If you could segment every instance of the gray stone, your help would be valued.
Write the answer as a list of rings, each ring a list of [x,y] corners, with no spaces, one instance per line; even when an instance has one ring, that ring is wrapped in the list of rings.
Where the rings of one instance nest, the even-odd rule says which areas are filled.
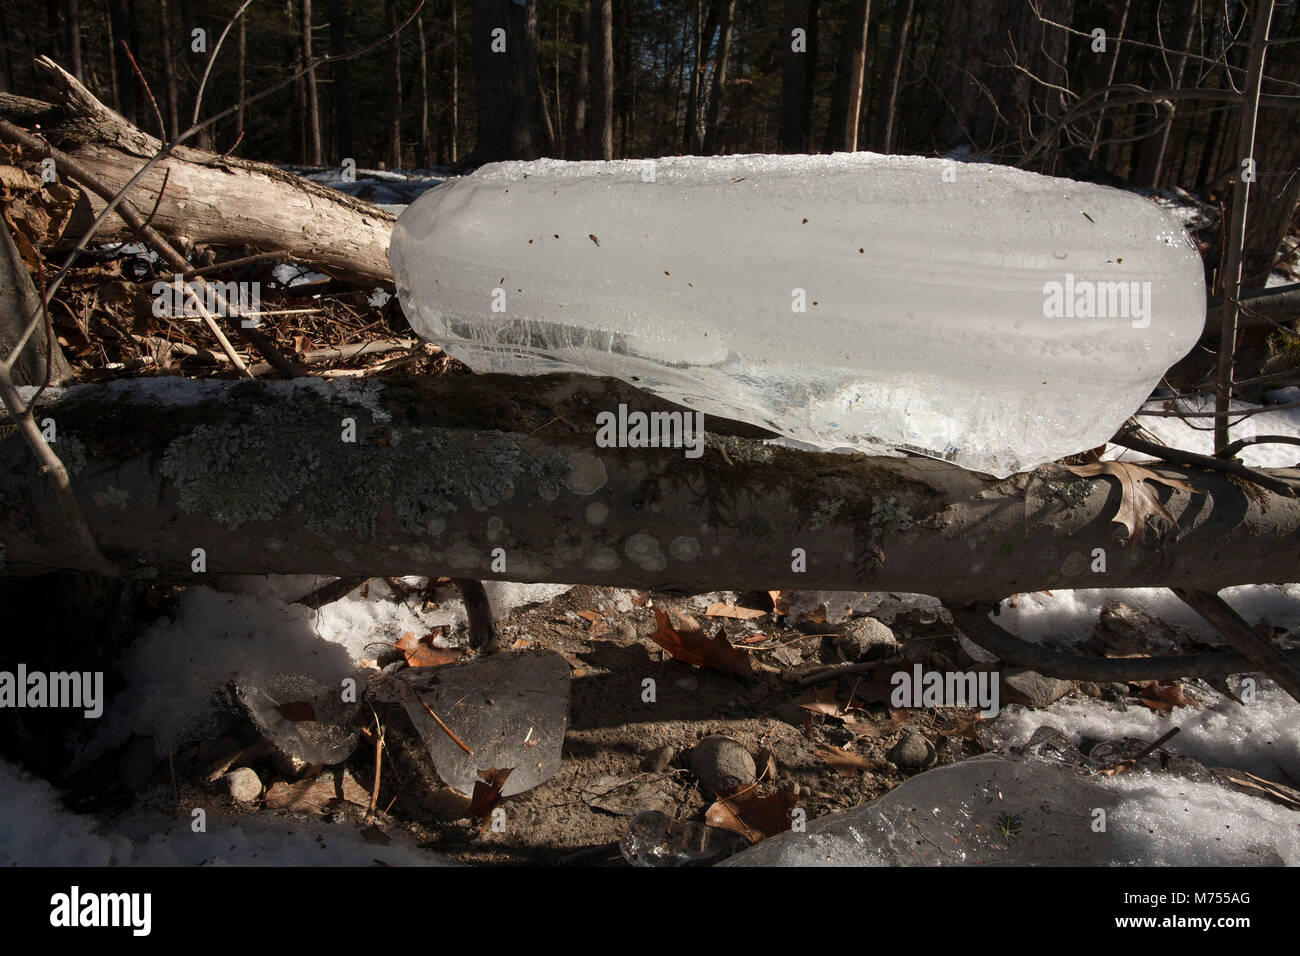
[[[250,768],[239,768],[224,775],[223,779],[231,797],[237,801],[247,803],[255,802],[261,795],[264,786],[257,773]]]
[[[1000,687],[1003,700],[1008,703],[1016,703],[1033,708],[1041,708],[1047,706],[1069,692],[1074,686],[1073,682],[1045,676],[1029,669],[1020,667],[1010,667],[1002,670],[1000,676]]]
[[[665,745],[655,749],[645,756],[641,763],[641,769],[648,772],[657,773],[664,771],[675,756],[675,749],[670,745]]]
[[[755,782],[756,770],[753,757],[737,740],[720,735],[704,738],[692,749],[689,759],[690,768],[705,789],[720,796],[728,795]]]
[[[888,759],[898,767],[906,769],[921,769],[932,763],[935,757],[935,752],[933,747],[924,735],[916,731],[907,731],[888,753]]]
[[[862,617],[846,622],[842,627],[842,631],[835,639],[837,649],[846,661],[855,662],[882,659],[892,656],[902,648],[890,627],[872,617]]]

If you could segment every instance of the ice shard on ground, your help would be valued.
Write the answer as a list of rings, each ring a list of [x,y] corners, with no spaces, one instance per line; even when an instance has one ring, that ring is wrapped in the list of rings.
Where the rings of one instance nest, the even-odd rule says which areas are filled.
[[[400,300],[414,329],[475,370],[528,374],[572,370],[615,376],[707,414],[747,421],[819,447],[850,446],[873,454],[906,447],[1001,476],[1102,444],[1148,395],[1166,370],[1194,345],[1203,328],[1205,297],[1201,260],[1177,221],[1151,202],[1129,192],[997,166],[859,153],[827,156],[744,156],[571,163],[551,160],[495,164],[426,192],[399,218],[390,255]]]

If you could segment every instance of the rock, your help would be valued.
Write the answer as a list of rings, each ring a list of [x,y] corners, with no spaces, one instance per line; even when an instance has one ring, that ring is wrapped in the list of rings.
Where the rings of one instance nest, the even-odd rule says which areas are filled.
[[[738,741],[725,736],[715,735],[703,739],[692,749],[689,759],[690,768],[705,789],[720,796],[728,795],[755,782],[756,770],[753,757]]]
[[[887,755],[889,760],[901,769],[921,769],[932,763],[935,757],[935,752],[933,747],[924,735],[916,731],[907,731]]]
[[[240,768],[223,775],[223,780],[231,797],[237,801],[245,803],[250,803],[255,801],[261,796],[263,785],[257,773],[250,768]]]
[[[1081,682],[1078,686],[1079,691],[1086,696],[1093,698],[1100,698],[1104,695],[1101,686],[1094,682]]]
[[[1005,702],[1016,703],[1033,708],[1041,708],[1047,706],[1069,692],[1074,686],[1073,682],[1051,678],[1023,667],[1010,667],[1002,670],[1000,676],[1000,689]]]
[[[835,639],[837,649],[846,661],[854,662],[883,659],[892,656],[900,650],[901,646],[890,627],[872,617],[861,617],[845,623],[840,634]]]
[[[657,773],[663,772],[671,762],[675,754],[675,749],[670,745],[665,745],[655,749],[645,756],[641,762],[641,769],[646,772]]]

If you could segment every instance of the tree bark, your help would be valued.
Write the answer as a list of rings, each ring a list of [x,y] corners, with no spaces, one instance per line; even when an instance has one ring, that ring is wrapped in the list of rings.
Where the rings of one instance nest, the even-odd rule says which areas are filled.
[[[696,31],[696,40],[684,122],[682,148],[685,153],[694,155],[702,152],[703,146],[699,125],[699,106],[705,66],[713,46],[713,37],[716,31],[719,8],[716,4],[710,4],[706,23],[701,33],[700,25],[702,0],[697,0]]]
[[[851,0],[846,20],[841,30],[835,82],[833,89],[824,148],[829,152],[841,150],[854,152],[857,148],[857,135],[861,109],[870,7],[870,0]]]
[[[710,97],[706,112],[706,132],[702,151],[707,155],[713,155],[717,149],[722,106],[731,51],[731,37],[736,5],[735,0],[719,0],[720,26],[717,56],[712,81]]]
[[[339,162],[346,158],[355,158],[351,126],[348,61],[339,59],[332,64],[336,154],[332,159]],[[339,56],[346,52],[346,16],[344,0],[329,0],[328,13],[330,20],[330,56]]]
[[[885,85],[881,97],[876,139],[878,151],[887,155],[892,151],[894,139],[894,119],[908,37],[911,28],[914,0],[898,0],[892,30],[889,60],[883,80]]]
[[[0,220],[0,360],[6,359],[31,320],[41,309],[41,300],[28,271],[14,243],[8,227]],[[60,385],[72,380],[73,374],[57,341],[51,342],[42,323],[29,339],[20,357],[11,367],[11,374],[15,385],[43,385],[48,371],[51,384]]]
[[[370,204],[264,164],[182,147],[147,171],[128,196],[147,211],[153,209],[165,177],[168,183],[150,223],[161,232],[199,242],[259,250],[289,249],[295,257],[348,279],[385,283],[393,281],[387,255],[394,216]],[[120,189],[160,147],[159,140],[126,123],[56,65],[46,67],[61,104],[42,123],[41,134],[57,148],[63,149],[111,188]],[[86,195],[79,203],[63,236],[71,245],[104,206],[96,196]],[[96,238],[105,241],[133,239],[134,233],[115,213],[106,220]]]
[[[613,159],[613,101],[614,97],[613,54],[613,25],[612,0],[591,0],[590,28],[591,33],[589,61],[591,70],[590,86],[591,110],[588,119],[589,157],[608,161]]]
[[[71,74],[84,83],[80,29],[79,0],[64,0],[63,16],[65,20],[64,26],[66,30],[68,49],[68,60]]]
[[[781,38],[782,92],[782,109],[780,139],[781,151],[787,153],[800,153],[808,151],[809,147],[804,134],[804,120],[805,86],[808,81],[807,68],[807,58],[808,0],[785,0],[785,14]],[[805,33],[801,50],[794,49],[793,33],[794,29],[803,29]]]
[[[112,24],[113,40],[111,51],[118,94],[118,110],[127,121],[134,124],[136,120],[135,77],[122,43],[128,41],[133,13],[131,0],[109,0],[108,6]]]
[[[417,15],[415,23],[419,55],[418,65],[420,94],[420,107],[419,136],[416,160],[416,165],[422,168],[430,166],[431,139],[429,117],[428,64],[427,42],[421,15]]]
[[[1220,473],[1160,465],[1153,470],[1186,480],[1202,493],[1155,489],[1178,526],[1127,546],[1114,519],[1121,495],[1112,478],[1081,478],[1056,465],[999,481],[939,461],[813,453],[761,444],[753,427],[714,420],[701,458],[687,458],[681,449],[604,449],[595,444],[594,410],[667,411],[673,407],[620,382],[578,376],[383,379],[353,384],[168,380],[165,405],[151,380],[77,389],[42,404],[38,416],[53,419],[78,500],[103,551],[120,565],[171,578],[188,575],[200,547],[209,572],[362,575],[448,574],[453,577],[621,585],[691,592],[748,587],[921,592],[958,605],[1048,588],[1169,586],[1211,592],[1233,584],[1294,582],[1300,574],[1300,500],[1246,490]],[[25,443],[13,434],[0,441],[0,541],[7,574],[83,568],[84,559],[62,531],[59,513]],[[1270,476],[1300,481],[1300,469],[1278,470]]]
[[[530,74],[524,65],[529,62],[527,51],[528,37],[526,10],[510,0],[474,0],[471,30],[478,104],[477,139],[472,156],[473,164],[515,159],[528,160],[538,158],[540,135],[537,120],[536,73]]]
[[[388,164],[390,169],[399,169],[402,165],[402,106],[400,36],[394,39],[391,49],[385,47],[385,55],[389,68],[388,82],[389,88],[389,123]],[[387,21],[390,32],[397,29],[399,22],[396,0],[386,0]]]
[[[586,134],[586,120],[589,74],[589,5],[583,4],[582,12],[573,14],[573,28],[579,49],[576,67],[571,81],[569,114],[565,140],[565,158],[570,161],[583,159]]]
[[[323,162],[317,83],[314,68],[308,68],[312,60],[312,39],[313,21],[311,0],[301,0],[301,45],[303,61],[303,67],[307,68],[305,75],[305,93],[307,164],[312,166],[321,166]]]

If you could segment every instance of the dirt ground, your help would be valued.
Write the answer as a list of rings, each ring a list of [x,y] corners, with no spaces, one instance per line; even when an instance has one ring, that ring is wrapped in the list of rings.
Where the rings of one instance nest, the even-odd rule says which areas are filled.
[[[821,681],[821,701],[857,702],[849,722],[799,706],[812,692],[799,684],[800,676],[844,661],[831,626],[776,617],[766,594],[741,595],[738,604],[768,612],[749,621],[705,617],[686,598],[658,593],[637,596],[648,604],[619,612],[616,591],[579,586],[547,603],[520,608],[497,623],[514,648],[542,648],[560,653],[571,665],[571,700],[561,770],[535,789],[501,799],[504,827],[479,829],[465,817],[468,801],[442,785],[422,740],[400,707],[381,708],[386,746],[373,835],[405,832],[423,846],[466,864],[626,865],[617,843],[637,810],[659,810],[674,820],[702,822],[716,795],[703,788],[688,766],[689,749],[709,735],[730,736],[756,757],[761,776],[751,795],[789,794],[811,819],[876,798],[920,770],[983,752],[973,709],[919,709],[890,711],[869,671]],[[675,661],[649,637],[657,629],[653,607],[667,610],[675,623],[683,613],[698,615],[710,636],[721,623],[732,643],[749,649],[760,672],[751,680]],[[919,662],[932,669],[971,665],[954,639],[952,625],[920,614],[895,618],[895,631],[905,653],[886,662],[890,671]],[[205,784],[183,770],[178,785],[181,806],[201,803],[222,814],[287,813],[234,802],[217,784]],[[908,731],[920,731],[934,747],[924,766],[900,769],[885,756]],[[364,739],[345,766],[368,795],[374,780],[374,747]],[[842,748],[871,767],[834,769],[816,751],[826,745]],[[740,836],[711,830],[719,859],[747,845]],[[364,824],[365,807],[337,802],[321,812]],[[643,701],[643,680],[655,680],[656,700]],[[645,765],[656,750],[667,766]],[[268,786],[276,776],[258,767]]]

